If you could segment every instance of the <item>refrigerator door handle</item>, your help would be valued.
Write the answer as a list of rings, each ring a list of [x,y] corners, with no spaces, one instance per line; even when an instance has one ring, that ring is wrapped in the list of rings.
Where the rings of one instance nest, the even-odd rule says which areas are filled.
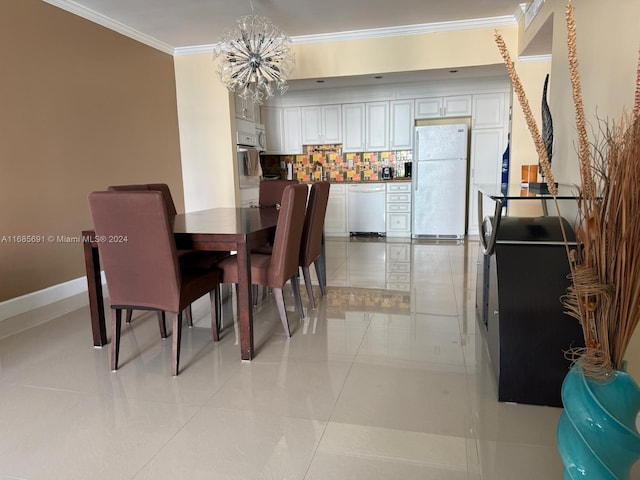
[[[412,163],[414,163],[414,172],[412,172],[412,176],[415,177],[415,191],[418,191],[419,189],[419,178],[418,171],[420,162],[418,161]]]

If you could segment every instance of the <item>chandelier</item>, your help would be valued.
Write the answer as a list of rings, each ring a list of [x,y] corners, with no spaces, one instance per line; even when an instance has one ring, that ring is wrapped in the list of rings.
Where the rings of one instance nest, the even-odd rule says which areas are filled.
[[[251,15],[242,17],[237,20],[237,24],[223,33],[221,39],[214,47],[214,59],[218,60],[217,72],[220,79],[230,91],[238,93],[241,98],[250,100],[254,103],[260,104],[265,100],[273,96],[276,90],[282,95],[288,88],[286,80],[290,76],[295,64],[294,56],[289,47],[291,40],[280,28],[272,24],[269,19],[255,15]]]

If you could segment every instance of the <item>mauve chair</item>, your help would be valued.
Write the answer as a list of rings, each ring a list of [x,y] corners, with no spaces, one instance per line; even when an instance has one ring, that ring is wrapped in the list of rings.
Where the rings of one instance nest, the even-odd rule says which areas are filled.
[[[312,184],[307,204],[304,225],[302,235],[299,259],[299,265],[302,269],[306,288],[312,309],[316,309],[315,299],[314,299],[309,267],[313,262],[320,287],[321,296],[325,296],[326,274],[324,267],[324,259],[320,257],[323,253],[323,238],[325,218],[330,188],[329,182],[316,182]]]
[[[262,207],[273,207],[277,205],[281,205],[282,197],[285,188],[290,185],[294,185],[299,183],[298,180],[286,180],[278,179],[276,180],[261,180],[259,186],[259,205]]]
[[[182,311],[194,301],[209,292],[211,303],[211,322],[214,340],[218,340],[218,322],[221,314],[219,293],[220,271],[215,268],[192,268],[181,266],[179,262],[174,238],[172,221],[167,212],[163,193],[156,191],[111,191],[89,193],[89,202],[96,235],[117,241],[100,242],[98,246],[107,282],[112,313],[111,336],[111,370],[117,370],[120,344],[122,310],[154,310],[159,312],[158,316],[162,334],[166,337],[163,312],[173,313],[172,375],[178,375],[179,369],[182,322]]]
[[[304,221],[304,217],[307,193],[307,186],[303,184],[297,184],[288,186],[284,189],[271,255],[251,252],[250,256],[252,284],[272,287],[281,320],[287,337],[291,335],[284,302],[283,287],[290,280],[295,295],[299,296],[298,271],[300,244]],[[233,255],[217,264],[222,271],[222,282],[238,284],[238,268],[236,255]],[[297,311],[302,319],[302,311]]]
[[[198,268],[211,268],[219,261],[229,256],[231,252],[222,252],[182,249],[178,249],[177,252],[180,264],[184,266]],[[169,186],[165,183],[150,183],[148,184],[134,184],[109,186],[107,190],[124,191],[158,191],[162,193],[169,219],[172,221],[177,213],[177,210]],[[185,311],[188,327],[193,325],[191,305]],[[126,322],[130,323],[132,319],[132,311],[128,310],[126,316]]]

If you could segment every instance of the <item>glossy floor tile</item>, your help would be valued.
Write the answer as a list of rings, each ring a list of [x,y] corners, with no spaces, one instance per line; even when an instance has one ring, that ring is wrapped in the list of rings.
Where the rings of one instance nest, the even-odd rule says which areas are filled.
[[[483,336],[475,318],[475,284],[478,249],[477,242],[438,242],[367,239],[327,239],[327,294],[312,311],[302,288],[306,317],[300,321],[295,311],[290,290],[284,290],[293,337],[286,339],[271,295],[266,293],[255,309],[255,360],[241,362],[233,294],[225,302],[222,341],[212,343],[207,299],[193,304],[195,326],[184,329],[180,376],[171,377],[171,339],[161,340],[154,314],[137,312],[132,323],[123,328],[120,370],[109,371],[109,348],[93,348],[87,306],[0,340],[0,479],[266,479],[311,480],[349,479],[508,480],[562,479],[562,465],[555,443],[555,431],[561,408],[499,403]],[[40,310],[32,324],[42,322]]]

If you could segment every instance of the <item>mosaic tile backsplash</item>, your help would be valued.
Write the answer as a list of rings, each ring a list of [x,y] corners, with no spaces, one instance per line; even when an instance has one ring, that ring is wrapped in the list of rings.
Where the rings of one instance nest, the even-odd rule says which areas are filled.
[[[337,145],[305,145],[306,152],[301,155],[266,155],[262,157],[263,169],[264,174],[286,176],[286,163],[292,163],[294,179],[304,182],[323,180],[336,181],[375,181],[381,178],[382,167],[389,166],[393,168],[395,177],[404,176],[404,162],[412,161],[412,150],[394,151],[342,153],[342,145]]]

